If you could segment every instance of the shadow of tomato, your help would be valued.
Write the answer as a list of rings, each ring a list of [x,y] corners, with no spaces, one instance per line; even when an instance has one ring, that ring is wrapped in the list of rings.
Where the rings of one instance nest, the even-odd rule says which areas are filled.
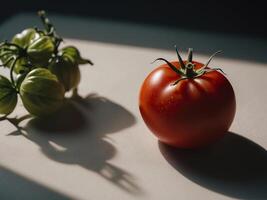
[[[127,192],[136,195],[142,194],[142,190],[135,181],[134,175],[109,161],[117,154],[117,150],[109,136],[111,134],[115,134],[126,128],[133,126],[136,122],[135,116],[124,107],[108,99],[95,94],[91,94],[85,97],[78,97],[71,99],[57,112],[45,118],[33,118],[28,121],[25,126],[21,127],[17,126],[18,130],[8,135],[21,135],[39,146],[41,151],[45,156],[54,161],[66,164],[77,165],[87,170],[95,172],[101,177]],[[10,121],[22,121],[19,119],[7,119]]]
[[[224,138],[211,146],[203,149],[193,150],[186,150],[176,149],[159,142],[159,149],[166,160],[179,172],[192,181],[206,188],[228,196],[244,199],[267,199],[267,154],[266,150],[257,144],[235,133],[227,133]]]

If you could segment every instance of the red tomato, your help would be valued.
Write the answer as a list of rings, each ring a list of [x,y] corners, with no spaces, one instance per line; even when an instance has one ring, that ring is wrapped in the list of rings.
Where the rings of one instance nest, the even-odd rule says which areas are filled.
[[[158,138],[162,142],[180,148],[194,148],[207,145],[222,137],[228,130],[234,118],[236,106],[234,91],[230,83],[224,75],[216,70],[211,71],[209,68],[205,68],[207,72],[197,77],[191,77],[181,80],[175,85],[172,84],[183,77],[178,74],[167,64],[163,64],[150,73],[142,85],[140,93],[139,106],[141,114],[146,124],[149,128]],[[190,60],[194,67],[194,72],[205,65],[201,63]],[[178,62],[171,62],[177,69],[181,70],[181,64]],[[190,61],[183,61],[184,65]]]

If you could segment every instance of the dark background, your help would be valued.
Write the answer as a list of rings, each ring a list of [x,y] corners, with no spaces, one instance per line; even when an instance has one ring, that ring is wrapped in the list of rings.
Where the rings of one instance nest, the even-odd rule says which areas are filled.
[[[150,1],[105,1],[97,0],[89,1],[84,0],[54,1],[50,0],[40,1],[28,0],[22,1],[20,0],[10,1],[11,2],[6,1],[1,10],[0,15],[0,23],[1,23],[10,16],[23,12],[35,12],[38,10],[43,9],[47,11],[51,14],[55,13],[79,16],[93,17],[97,18],[113,20],[126,21],[145,24],[154,24],[158,25],[176,27],[185,29],[224,33],[248,35],[254,37],[263,38],[267,38],[266,24],[266,6],[255,1],[251,1],[251,3],[244,1],[234,1],[230,2],[224,1],[177,1],[172,0]]]

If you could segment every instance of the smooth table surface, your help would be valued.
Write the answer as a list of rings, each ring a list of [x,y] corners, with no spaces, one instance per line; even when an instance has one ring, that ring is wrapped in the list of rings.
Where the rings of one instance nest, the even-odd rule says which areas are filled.
[[[171,60],[176,59],[175,51],[160,44],[175,43],[175,34],[178,42],[185,46],[187,42],[182,43],[181,37],[189,39],[183,31],[159,28],[99,21],[72,17],[50,16],[58,30],[67,36],[64,45],[76,45],[80,50],[82,55],[94,61],[94,66],[81,66],[82,78],[79,89],[82,98],[56,118],[45,122],[35,119],[26,119],[20,123],[20,131],[7,120],[0,121],[0,199],[142,199],[151,199],[155,200],[168,199],[230,199],[234,198],[251,199],[267,199],[267,125],[267,89],[267,70],[266,59],[263,55],[267,56],[266,41],[247,39],[234,39],[205,35],[189,32],[188,37],[203,39],[196,45],[195,59],[205,62],[214,49],[221,44],[230,52],[229,57],[217,56],[210,65],[219,66],[224,69],[235,90],[237,102],[237,112],[229,133],[221,141],[206,149],[196,152],[172,149],[158,142],[145,125],[139,113],[138,106],[139,89],[143,80],[159,63],[150,64],[155,58],[162,57]],[[37,17],[30,14],[21,14],[1,25],[0,31],[1,40],[36,22]],[[20,101],[11,117],[21,117],[27,114]],[[141,35],[148,38],[150,33],[153,37],[147,46],[137,42],[144,40]],[[108,31],[118,32],[119,36],[110,39],[104,37]],[[211,41],[211,51],[203,44]],[[233,53],[238,49],[245,54],[241,55]],[[78,37],[74,38],[70,35],[76,32]],[[95,37],[91,35],[90,28],[95,32]],[[8,74],[1,67],[1,74]],[[127,42],[132,37],[138,38]],[[70,28],[68,24],[76,24]],[[135,29],[135,34],[129,32]],[[189,42],[190,47],[195,47]],[[123,42],[119,42],[120,36]],[[82,38],[78,39],[80,33]]]

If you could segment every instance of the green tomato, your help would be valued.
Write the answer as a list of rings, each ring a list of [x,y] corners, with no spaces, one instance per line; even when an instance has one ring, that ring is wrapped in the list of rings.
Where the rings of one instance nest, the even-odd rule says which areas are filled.
[[[37,68],[28,73],[24,80],[22,82],[20,88],[20,95],[24,106],[32,115],[39,116],[45,116],[50,114],[56,111],[62,106],[64,98],[64,92],[65,94],[64,88],[60,82],[58,81],[57,77],[48,70],[43,68]]]
[[[13,43],[25,49],[34,41],[38,40],[42,35],[41,33],[36,31],[36,30],[32,28],[29,28],[22,31],[22,32],[15,35],[11,41]]]
[[[57,76],[60,82],[64,85],[65,91],[68,91],[72,89],[77,87],[80,81],[80,71],[77,63],[75,62],[67,56],[64,55],[56,57],[49,65],[48,68],[51,72]]]
[[[90,60],[82,58],[79,51],[76,47],[72,46],[67,46],[63,48],[62,48],[60,52],[63,55],[67,57],[72,60],[78,64],[86,64],[88,63],[92,65],[93,64]]]
[[[33,41],[28,45],[27,49],[27,53],[29,57],[33,64],[35,64],[46,65],[54,52],[55,48],[54,43],[51,37],[47,36],[43,36]]]
[[[20,87],[22,82],[25,78],[28,73],[29,72],[23,72],[25,73],[21,73],[16,76],[16,86],[18,89],[19,91],[20,89]]]
[[[0,114],[4,114],[5,115],[9,114],[13,111],[16,106],[17,102],[17,93],[15,89],[13,87],[10,81],[5,77],[1,75],[0,76]]]
[[[29,28],[14,36],[11,42],[19,46],[26,51],[26,53],[28,56],[30,61],[35,65],[35,64],[42,65],[47,65],[48,61],[51,57],[54,52],[55,48],[54,40],[50,37],[45,35],[44,33],[36,31],[35,29]],[[24,57],[26,56],[22,55],[20,56]]]

